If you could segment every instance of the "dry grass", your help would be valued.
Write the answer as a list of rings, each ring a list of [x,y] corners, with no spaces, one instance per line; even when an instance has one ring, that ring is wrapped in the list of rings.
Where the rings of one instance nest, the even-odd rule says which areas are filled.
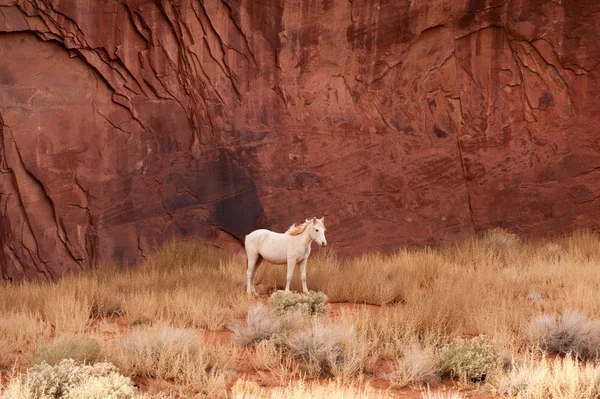
[[[210,397],[226,397],[226,387],[229,382],[230,373],[218,366],[234,364],[236,360],[234,352],[222,353],[227,348],[221,347],[216,351],[202,343],[199,336],[194,330],[173,328],[165,325],[137,328],[121,339],[117,347],[112,349],[112,360],[124,373],[135,376],[173,381],[185,389],[199,392]]]
[[[333,320],[327,315],[316,321],[272,315],[245,294],[245,257],[241,254],[230,254],[192,239],[171,240],[136,267],[118,269],[105,265],[76,276],[68,276],[54,284],[27,283],[17,284],[4,283],[0,288],[0,366],[9,367],[16,362],[26,364],[33,360],[39,345],[49,344],[52,337],[63,334],[89,335],[91,328],[110,328],[111,332],[97,332],[110,337],[103,345],[110,350],[119,327],[109,319],[99,323],[96,319],[117,316],[128,325],[168,325],[173,329],[194,329],[197,338],[199,328],[217,330],[231,325],[239,344],[252,346],[247,351],[256,358],[246,363],[280,382],[295,378],[302,372],[312,375],[371,373],[372,358],[389,359],[395,363],[395,386],[417,384],[429,367],[419,363],[410,348],[434,351],[458,337],[488,336],[500,352],[520,354],[545,350],[560,353],[570,352],[583,359],[593,359],[597,354],[597,322],[600,318],[600,302],[596,299],[600,280],[600,239],[596,233],[583,231],[550,240],[523,242],[500,229],[476,238],[442,248],[403,249],[392,255],[373,253],[344,259],[331,251],[317,250],[308,261],[308,282],[311,289],[324,292],[331,302],[349,301],[384,306],[341,311]],[[205,353],[221,353],[224,360],[239,347],[201,348],[196,355],[180,354],[170,359],[171,349],[163,347],[162,351],[177,372],[165,370],[161,376],[205,394],[214,387],[215,396],[222,395],[233,363],[208,359]],[[334,371],[341,362],[338,356],[322,355],[330,338],[318,328],[335,330],[339,337],[352,331],[352,344],[369,348],[370,355],[345,371]],[[274,291],[285,286],[285,266],[264,265],[259,271],[257,283]],[[134,365],[134,355],[121,349],[122,358],[107,350],[128,373],[147,375]],[[291,288],[299,291],[301,286],[297,274]],[[338,359],[333,362],[310,360],[315,359]]]
[[[391,388],[402,388],[408,386],[430,385],[439,380],[434,348],[430,347],[424,347],[420,344],[416,342],[407,346],[401,358],[397,359],[394,363],[390,372],[385,374],[384,378],[389,381]]]
[[[99,343],[96,339],[79,335],[69,334],[65,334],[55,338],[51,344],[44,345],[40,348],[37,360],[38,363],[44,362],[50,365],[54,365],[65,359],[72,359],[78,362],[92,364],[101,359],[101,347]]]
[[[462,395],[457,392],[452,391],[444,392],[432,392],[428,388],[427,391],[423,392],[421,396],[422,398],[423,399],[462,399],[463,397]]]
[[[516,365],[507,373],[500,376],[497,384],[499,393],[509,398],[524,399],[534,399],[538,398],[551,399],[594,399],[600,397],[600,367],[595,364],[584,364],[569,356],[565,358],[556,358],[552,360],[545,358],[539,360],[530,356],[520,364]]]
[[[3,284],[0,299],[0,315],[22,311],[40,314],[43,320],[54,327],[57,333],[80,333],[88,327],[90,319],[123,314],[129,323],[142,323],[150,321],[165,321],[176,326],[215,329],[221,329],[237,317],[244,315],[254,300],[246,296],[243,289],[245,273],[243,263],[239,263],[239,258],[215,247],[190,238],[179,238],[168,242],[137,267],[128,269],[120,269],[107,265],[102,265],[95,269],[78,275],[68,275],[57,283],[39,283]]]
[[[253,345],[265,340],[271,340],[281,342],[291,333],[298,330],[308,323],[308,318],[306,314],[301,311],[281,314],[276,313],[263,305],[256,305],[249,310],[246,319],[246,323],[237,322],[229,326],[230,330],[234,332],[235,341],[239,344],[244,346]]]
[[[51,332],[51,328],[49,324],[43,320],[40,315],[28,312],[23,311],[15,313],[5,313],[0,320],[0,368],[10,369],[19,361],[26,364],[34,357],[39,344],[49,339]]]
[[[600,315],[600,302],[595,300],[600,281],[597,271],[600,266],[600,239],[596,233],[582,231],[552,240],[522,243],[511,238],[504,240],[498,238],[500,233],[496,231],[492,238],[472,239],[460,244],[436,250],[427,249],[402,250],[392,255],[368,254],[353,258],[339,258],[334,253],[322,251],[310,257],[308,268],[308,280],[312,289],[324,291],[332,302],[346,301],[388,305],[401,304],[403,316],[409,319],[413,329],[430,334],[441,334],[447,337],[459,335],[488,335],[509,348],[518,348],[523,344],[524,327],[543,311],[552,314],[559,314],[566,309],[575,309],[597,319]],[[259,273],[259,283],[279,288],[285,285],[285,270],[276,266],[264,265]],[[300,284],[296,277],[291,288],[299,290]]]
[[[309,328],[296,332],[284,342],[285,351],[296,360],[307,377],[312,378],[321,376],[328,377],[348,377],[361,373],[369,359],[371,346],[357,334],[353,325],[343,324],[325,324],[317,321]]]
[[[234,399],[344,399],[391,399],[397,397],[390,393],[380,390],[375,389],[361,381],[354,382],[345,380],[335,380],[331,382],[323,384],[301,380],[290,384],[286,387],[271,389],[260,387],[258,384],[244,380],[239,380],[233,385],[231,396]]]
[[[283,357],[282,351],[277,343],[273,340],[264,340],[255,345],[254,352],[252,355],[252,365],[255,370],[269,370],[273,369],[282,363]]]

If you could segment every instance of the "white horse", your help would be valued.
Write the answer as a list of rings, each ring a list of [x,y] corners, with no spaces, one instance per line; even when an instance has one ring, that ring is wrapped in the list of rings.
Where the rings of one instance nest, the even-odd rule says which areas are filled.
[[[245,237],[245,247],[248,260],[247,279],[247,294],[256,294],[254,283],[255,273],[263,259],[274,264],[287,264],[287,279],[285,291],[289,291],[290,284],[296,264],[300,264],[301,275],[303,292],[308,292],[306,281],[306,267],[307,259],[311,251],[311,244],[313,240],[323,247],[327,244],[325,233],[324,218],[308,220],[298,226],[293,225],[284,233],[278,233],[263,229],[256,230]]]

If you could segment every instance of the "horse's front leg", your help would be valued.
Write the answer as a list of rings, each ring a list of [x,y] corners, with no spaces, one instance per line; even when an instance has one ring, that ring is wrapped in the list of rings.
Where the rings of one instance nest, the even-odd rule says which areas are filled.
[[[296,264],[296,259],[288,259],[287,262],[287,267],[286,286],[285,291],[287,292],[291,291],[289,289],[293,275]]]
[[[300,264],[300,270],[301,274],[302,286],[303,291],[305,294],[308,293],[307,285],[306,280],[306,269],[307,259],[304,259]]]

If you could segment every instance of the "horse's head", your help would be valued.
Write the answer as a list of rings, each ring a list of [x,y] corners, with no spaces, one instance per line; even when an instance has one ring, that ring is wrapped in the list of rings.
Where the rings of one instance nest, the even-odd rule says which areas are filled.
[[[324,225],[324,216],[320,219],[313,218],[311,222],[310,231],[310,235],[313,240],[319,245],[323,247],[327,246],[327,242],[325,237],[325,233],[326,229]]]

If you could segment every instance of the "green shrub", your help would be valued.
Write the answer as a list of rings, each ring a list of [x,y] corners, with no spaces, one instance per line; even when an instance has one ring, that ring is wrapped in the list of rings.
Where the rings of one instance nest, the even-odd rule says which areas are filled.
[[[136,390],[131,380],[119,374],[117,368],[109,363],[98,363],[94,365],[81,365],[70,359],[66,359],[54,366],[44,363],[33,366],[24,374],[12,380],[2,395],[2,399],[18,399],[22,398],[43,399],[98,399],[102,398],[119,399],[127,399],[136,397]]]
[[[442,375],[450,376],[452,378],[459,378],[468,381],[476,382],[485,380],[486,376],[491,372],[499,367],[501,363],[499,354],[496,350],[488,341],[484,335],[469,339],[455,338],[451,343],[442,347],[438,354],[438,367]]]
[[[294,293],[295,292],[275,291],[270,297],[268,301],[268,308],[272,310],[275,313],[281,315],[291,311],[300,311],[309,315],[318,315],[323,314],[330,309],[328,303],[327,305],[328,298],[324,293],[311,291],[306,294]]]
[[[55,338],[52,343],[41,347],[39,351],[38,362],[44,362],[50,365],[54,365],[65,359],[72,359],[78,362],[92,364],[99,360],[101,355],[101,347],[97,340],[73,334],[68,333]]]

